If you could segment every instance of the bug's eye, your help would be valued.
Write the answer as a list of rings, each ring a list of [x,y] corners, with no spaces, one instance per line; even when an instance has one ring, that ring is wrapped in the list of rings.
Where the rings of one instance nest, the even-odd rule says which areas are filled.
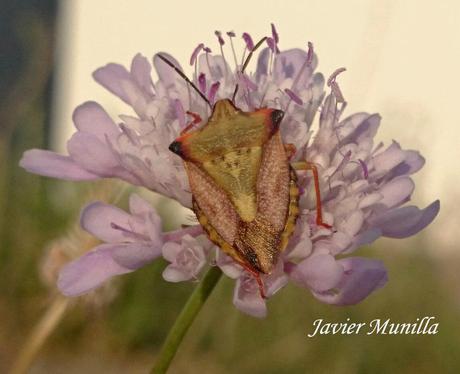
[[[182,156],[182,146],[181,142],[177,141],[173,141],[169,146],[169,150],[176,154],[180,156]]]
[[[272,111],[271,115],[272,123],[277,126],[279,125],[284,116],[284,112],[280,110],[276,110],[276,109]]]

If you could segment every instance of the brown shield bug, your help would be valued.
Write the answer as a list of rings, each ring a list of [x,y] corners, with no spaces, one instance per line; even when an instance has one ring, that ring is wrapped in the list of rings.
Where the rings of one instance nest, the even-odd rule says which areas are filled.
[[[283,111],[271,108],[261,108],[251,112],[243,112],[235,106],[234,102],[238,88],[237,84],[232,99],[220,99],[213,106],[197,87],[172,63],[163,56],[158,55],[162,60],[173,68],[211,107],[212,113],[207,123],[197,130],[190,130],[202,120],[196,113],[186,112],[193,117],[193,121],[181,132],[180,136],[168,148],[182,158],[188,177],[193,199],[193,209],[200,223],[211,240],[245,269],[254,276],[259,285],[261,296],[265,297],[261,274],[270,274],[294,230],[299,211],[298,205],[299,191],[295,170],[311,170],[313,174],[317,207],[317,225],[331,227],[322,221],[321,204],[318,175],[315,165],[306,161],[290,163],[289,155],[296,151],[292,145],[283,143],[279,129],[284,115]],[[263,38],[255,46],[247,57],[240,72],[243,73],[253,53],[267,38]]]

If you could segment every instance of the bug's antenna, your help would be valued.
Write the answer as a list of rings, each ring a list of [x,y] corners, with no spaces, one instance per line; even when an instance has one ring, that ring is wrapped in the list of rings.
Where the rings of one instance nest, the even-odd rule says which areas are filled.
[[[157,54],[157,56],[172,68],[174,69],[176,73],[184,79],[200,96],[209,106],[212,110],[213,108],[210,102],[206,97],[196,86],[184,73],[180,70],[170,61],[162,55],[161,54]]]
[[[240,72],[241,73],[243,74],[246,68],[250,61],[253,54],[262,44],[264,42],[267,40],[267,37],[263,37],[254,47],[250,52],[247,57],[243,64],[242,68]],[[237,82],[232,98],[232,102],[234,102],[238,91],[239,86]]]

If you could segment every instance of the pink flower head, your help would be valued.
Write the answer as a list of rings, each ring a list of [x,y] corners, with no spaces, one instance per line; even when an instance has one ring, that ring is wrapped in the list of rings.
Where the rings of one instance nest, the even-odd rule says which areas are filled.
[[[119,124],[96,102],[87,102],[76,108],[73,117],[76,131],[67,144],[68,155],[35,149],[25,152],[20,164],[28,171],[47,176],[69,180],[93,180],[101,178],[117,178],[175,199],[185,207],[191,208],[192,198],[182,160],[167,148],[189,122],[188,111],[198,114],[206,124],[211,111],[202,94],[211,103],[221,99],[231,99],[237,83],[240,87],[233,103],[243,111],[253,111],[261,107],[280,109],[285,112],[281,127],[283,142],[294,144],[296,151],[292,159],[314,162],[318,169],[324,219],[333,229],[316,226],[316,202],[312,176],[306,172],[298,172],[298,185],[302,192],[299,203],[300,214],[294,233],[271,274],[261,276],[267,297],[271,297],[290,280],[307,289],[318,299],[326,303],[341,305],[358,303],[386,283],[387,273],[381,261],[348,256],[362,245],[370,244],[380,237],[402,238],[416,234],[430,223],[439,212],[439,200],[422,209],[407,204],[415,188],[411,175],[423,167],[424,159],[417,151],[404,149],[395,141],[387,147],[373,143],[381,120],[378,114],[356,113],[343,118],[345,99],[337,82],[340,69],[333,73],[327,83],[329,93],[325,93],[325,78],[316,71],[317,59],[310,42],[307,49],[279,50],[279,35],[273,25],[269,46],[254,52],[258,57],[255,72],[243,74],[233,44],[234,32],[227,33],[231,43],[223,43],[222,33],[216,33],[221,53],[214,54],[201,43],[193,51],[190,64],[195,66],[195,73],[189,78],[201,91],[196,93],[177,72],[156,55],[152,63],[139,54],[135,56],[129,70],[113,62],[96,70],[93,76],[97,82],[116,95],[134,110],[135,115],[121,115]],[[65,266],[61,272],[58,286],[64,294],[73,296],[88,292],[112,276],[132,271],[162,256],[170,263],[163,273],[164,279],[174,282],[196,279],[206,264],[220,267],[227,276],[236,280],[233,302],[240,310],[257,317],[266,315],[266,304],[253,277],[219,249],[212,251],[213,246],[198,224],[172,232],[161,233],[161,220],[147,202],[134,195],[130,202],[130,213],[102,203],[93,203],[82,211],[82,226],[106,243]],[[242,39],[241,55],[254,49],[252,38],[245,32]],[[162,53],[176,68],[182,71],[181,65],[172,56]],[[224,46],[234,58],[228,61],[224,55]],[[317,119],[319,124],[318,130],[312,131],[312,124]],[[158,77],[154,83],[151,74],[152,66]]]
[[[161,228],[161,220],[150,204],[134,193],[130,198],[130,214],[113,206],[100,202],[94,202],[85,207],[81,214],[81,227],[105,243],[98,246],[88,253],[64,266],[60,273],[58,284],[61,291],[68,296],[76,296],[87,292],[97,287],[106,280],[115,275],[132,272],[160,256],[163,243]]]

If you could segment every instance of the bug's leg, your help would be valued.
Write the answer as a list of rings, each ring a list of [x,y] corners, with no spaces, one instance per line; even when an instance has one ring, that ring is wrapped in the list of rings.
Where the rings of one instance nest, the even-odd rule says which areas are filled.
[[[284,146],[288,159],[292,159],[292,158],[295,154],[297,150],[294,144],[288,143],[287,142]]]
[[[194,126],[202,121],[202,120],[199,114],[189,111],[185,112],[193,118],[191,122],[180,132],[180,136],[181,135],[185,134],[188,131]]]
[[[245,263],[241,261],[235,260],[236,262],[252,275],[255,279],[259,287],[259,291],[262,298],[266,300],[267,297],[265,293],[264,286],[263,282],[260,276],[260,273],[251,268],[250,266]]]
[[[318,171],[316,165],[310,162],[306,161],[298,161],[300,162],[295,162],[290,165],[296,170],[304,170],[308,171],[308,170],[312,171],[313,176],[314,180],[314,184],[316,199],[316,212],[317,214],[316,219],[316,223],[318,226],[322,226],[326,228],[332,228],[332,226],[324,222],[322,218],[322,209],[320,189],[319,182]]]

